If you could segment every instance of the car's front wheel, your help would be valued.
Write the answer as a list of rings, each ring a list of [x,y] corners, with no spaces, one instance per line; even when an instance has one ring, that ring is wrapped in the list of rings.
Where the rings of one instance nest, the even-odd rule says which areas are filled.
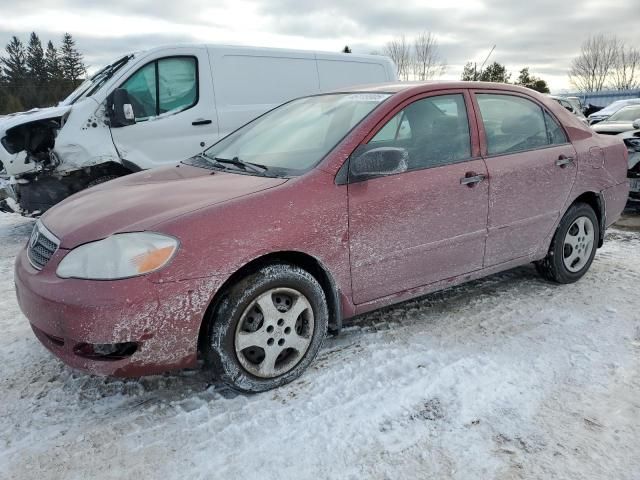
[[[267,266],[244,278],[226,292],[215,311],[208,341],[206,356],[215,376],[231,387],[246,392],[258,392],[268,390],[285,384],[300,376],[313,360],[321,347],[328,326],[328,310],[324,291],[315,278],[306,271],[296,266],[284,263],[280,263]]]
[[[536,263],[536,268],[541,275],[549,280],[564,284],[576,282],[587,272],[592,263],[597,249],[599,229],[598,219],[592,207],[584,203],[578,203],[571,206],[562,219],[555,233],[550,249],[546,258]]]

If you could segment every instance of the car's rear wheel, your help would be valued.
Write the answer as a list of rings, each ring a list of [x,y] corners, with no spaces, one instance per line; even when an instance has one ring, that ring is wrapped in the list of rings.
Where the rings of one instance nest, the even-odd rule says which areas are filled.
[[[301,375],[318,353],[327,330],[328,320],[328,310],[324,291],[315,278],[305,270],[291,264],[280,263],[269,265],[246,277],[231,287],[223,297],[214,313],[207,346],[206,357],[216,377],[235,389],[247,392],[258,392],[268,390],[290,382]]]
[[[541,275],[549,280],[564,284],[576,282],[587,272],[593,261],[597,248],[599,225],[597,217],[592,207],[583,203],[578,203],[571,206],[562,219],[556,231],[548,254],[546,258],[536,263],[536,268]]]

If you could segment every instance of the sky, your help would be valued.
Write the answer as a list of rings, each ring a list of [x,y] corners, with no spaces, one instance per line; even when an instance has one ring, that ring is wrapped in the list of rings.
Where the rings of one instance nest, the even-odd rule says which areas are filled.
[[[579,52],[580,44],[591,33],[614,33],[627,42],[640,45],[639,0],[448,0],[442,1],[396,0],[14,0],[0,0],[0,47],[14,35],[26,42],[31,31],[35,31],[44,42],[50,39],[57,43],[64,32],[72,33],[91,71],[125,53],[165,44],[198,42],[337,51],[349,44],[354,53],[381,52],[387,41],[402,34],[409,38],[427,30],[436,35],[442,56],[448,65],[444,79],[458,79],[466,61],[482,63],[492,47],[497,46],[489,60],[504,63],[515,78],[522,67],[528,66],[531,73],[544,78],[555,92],[571,88],[567,74],[572,60]]]

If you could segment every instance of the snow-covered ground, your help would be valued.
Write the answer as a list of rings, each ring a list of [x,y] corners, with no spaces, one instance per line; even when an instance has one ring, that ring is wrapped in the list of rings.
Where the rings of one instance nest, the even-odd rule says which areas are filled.
[[[0,213],[0,479],[91,479],[114,478],[212,479],[437,478],[470,479],[555,478],[632,480],[640,477],[640,234],[612,230],[587,276],[575,285],[557,286],[542,281],[528,266],[352,320],[341,337],[330,338],[310,370],[297,381],[278,390],[252,396],[238,395],[212,384],[205,373],[196,371],[126,381],[93,377],[71,371],[48,353],[34,338],[14,299],[13,258],[27,238],[32,221]]]

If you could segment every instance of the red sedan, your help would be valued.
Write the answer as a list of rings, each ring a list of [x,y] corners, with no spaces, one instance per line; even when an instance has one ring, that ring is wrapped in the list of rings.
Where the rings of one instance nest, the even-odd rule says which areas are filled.
[[[197,365],[200,357],[216,377],[242,391],[262,391],[290,382],[310,366],[328,330],[340,330],[342,319],[533,261],[544,278],[560,283],[575,282],[587,272],[610,224],[618,218],[628,197],[627,152],[621,140],[597,135],[555,101],[525,88],[497,84],[451,82],[443,83],[386,85],[295,99],[250,122],[198,156],[171,167],[126,176],[72,196],[43,215],[16,263],[15,280],[19,303],[40,342],[70,366],[97,374],[135,376]]]

